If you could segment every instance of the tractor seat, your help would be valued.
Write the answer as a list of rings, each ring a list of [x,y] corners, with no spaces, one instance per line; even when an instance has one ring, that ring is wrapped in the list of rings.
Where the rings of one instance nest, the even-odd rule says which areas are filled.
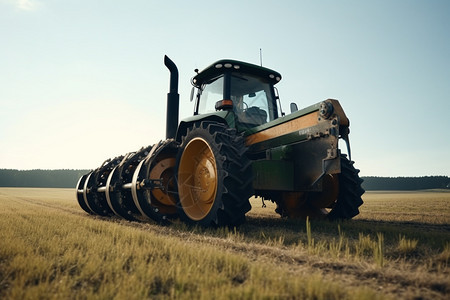
[[[259,108],[254,106],[247,109],[244,113],[239,116],[239,121],[250,125],[255,126],[261,125],[267,122],[267,112]]]

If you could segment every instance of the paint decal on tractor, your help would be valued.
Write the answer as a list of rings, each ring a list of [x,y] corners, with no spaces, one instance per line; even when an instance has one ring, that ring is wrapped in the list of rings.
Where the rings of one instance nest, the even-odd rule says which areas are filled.
[[[282,135],[307,128],[318,124],[318,120],[317,111],[314,111],[298,118],[274,127],[269,128],[251,135],[246,138],[246,143],[248,146],[265,141],[278,137]]]

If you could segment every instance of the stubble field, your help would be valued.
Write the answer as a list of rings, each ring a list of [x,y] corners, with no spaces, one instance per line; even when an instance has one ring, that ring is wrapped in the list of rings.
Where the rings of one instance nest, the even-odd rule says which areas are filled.
[[[450,256],[450,191],[400,192],[367,192],[363,197],[364,202],[360,215],[351,221],[341,222],[288,220],[279,218],[274,212],[274,205],[266,201],[267,208],[262,208],[261,199],[252,199],[253,209],[248,215],[246,224],[237,229],[205,229],[187,226],[178,222],[165,227],[149,223],[128,222],[121,219],[90,216],[79,208],[72,189],[34,189],[0,188],[0,299],[227,299],[384,299],[388,298],[413,299],[448,299],[450,292],[449,260]]]

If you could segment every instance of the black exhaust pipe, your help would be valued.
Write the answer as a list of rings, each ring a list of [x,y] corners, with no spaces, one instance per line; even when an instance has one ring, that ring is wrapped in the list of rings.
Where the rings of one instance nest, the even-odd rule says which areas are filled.
[[[166,139],[175,138],[178,125],[179,107],[179,102],[178,85],[179,77],[178,70],[174,62],[169,58],[165,54],[164,58],[164,62],[165,66],[169,69],[170,73],[170,83],[169,92],[167,95],[167,101],[166,124]]]

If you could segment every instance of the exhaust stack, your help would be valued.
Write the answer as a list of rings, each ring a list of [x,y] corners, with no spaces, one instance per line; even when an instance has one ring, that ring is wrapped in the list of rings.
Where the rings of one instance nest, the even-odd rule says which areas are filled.
[[[164,63],[170,72],[170,83],[169,92],[167,95],[167,101],[166,124],[166,139],[175,138],[176,133],[178,125],[179,108],[179,104],[178,83],[179,77],[178,70],[175,64],[169,57],[165,55],[164,58]]]

